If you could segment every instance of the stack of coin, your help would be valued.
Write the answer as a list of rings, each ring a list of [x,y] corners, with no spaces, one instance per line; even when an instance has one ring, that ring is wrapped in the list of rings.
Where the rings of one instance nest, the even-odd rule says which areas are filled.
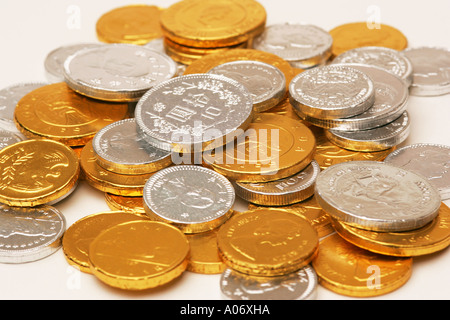
[[[256,1],[252,0],[239,1],[211,0],[206,1],[200,0],[188,1],[184,0],[174,3],[162,13],[160,18],[161,26],[164,37],[164,45],[167,53],[176,61],[188,65],[205,55],[225,51],[229,49],[248,47],[254,37],[260,34],[264,30],[266,21],[266,12],[264,7]]]
[[[345,64],[331,64],[327,66],[308,70],[296,76],[292,81],[289,88],[291,102],[300,118],[316,126],[326,129],[325,134],[330,141],[339,147],[353,151],[372,152],[386,150],[394,147],[405,141],[409,133],[410,123],[406,108],[409,95],[407,83],[387,70],[372,65],[343,63]]]

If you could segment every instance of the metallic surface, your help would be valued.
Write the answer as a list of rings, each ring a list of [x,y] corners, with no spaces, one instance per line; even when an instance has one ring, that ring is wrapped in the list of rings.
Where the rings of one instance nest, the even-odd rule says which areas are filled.
[[[132,221],[149,220],[146,217],[122,211],[107,211],[87,215],[76,221],[68,227],[63,237],[62,244],[64,255],[68,263],[83,272],[91,274],[89,262],[89,247],[92,242],[100,233],[109,228],[124,222]]]
[[[450,199],[450,173],[449,169],[450,163],[450,146],[427,143],[419,143],[401,147],[392,152],[385,158],[384,162],[391,165],[415,172],[423,176],[438,189],[442,200]]]
[[[229,268],[224,271],[221,276],[220,283],[221,291],[225,298],[232,300],[311,300],[315,299],[317,290],[318,282],[317,276],[313,268],[309,264],[299,270],[293,272],[282,276],[264,277],[250,276],[236,271]]]
[[[101,233],[94,239],[89,247],[89,263],[93,274],[104,283],[113,287],[125,290],[143,290],[157,287],[167,283],[180,276],[186,269],[189,253],[189,242],[183,233],[178,229],[165,223],[153,221],[135,221],[123,223],[107,229]]]
[[[320,249],[318,254],[312,262],[312,265],[318,276],[320,285],[336,293],[343,295],[362,298],[379,296],[393,291],[399,288],[409,281],[412,273],[413,258],[394,257],[375,253],[360,248],[343,239],[336,233],[327,237],[320,242]]]
[[[2,163],[0,171],[2,178],[0,182],[0,202],[13,206],[35,206],[49,203],[62,197],[73,191],[73,189],[77,182],[80,172],[80,167],[77,154],[70,148],[59,142],[51,140],[35,140],[31,139],[16,143],[0,150],[0,156]]]
[[[293,106],[304,114],[313,118],[324,119],[328,119],[345,118],[357,115],[367,110],[373,105],[375,97],[375,91],[373,81],[364,73],[358,70],[345,65],[332,65],[323,66],[306,70],[297,75],[289,84],[290,101]]]
[[[195,165],[181,165],[179,166],[174,166],[158,171],[146,182],[143,193],[144,203],[144,207],[149,217],[155,220],[163,221],[167,223],[172,224],[181,229],[185,233],[195,233],[207,231],[216,228],[226,221],[232,215],[235,199],[235,195],[233,186],[226,178],[213,170]]]
[[[190,245],[190,254],[187,269],[188,271],[202,274],[220,274],[225,270],[226,266],[219,254],[216,238],[217,236],[217,228],[210,231],[192,234],[186,234],[188,240]]]
[[[79,93],[96,99],[109,101],[130,102],[139,100],[145,92],[161,82],[168,80],[175,76],[177,72],[177,64],[168,56],[145,47],[136,45],[119,43],[81,50],[67,58],[64,64],[64,77],[67,84],[75,91]]]
[[[236,134],[247,128],[253,116],[253,103],[249,92],[244,86],[234,80],[211,74],[196,74],[180,76],[165,82],[149,90],[139,101],[135,110],[135,116],[137,125],[147,142],[158,148],[168,151],[181,152],[200,152],[204,150],[219,147],[235,138]]]
[[[272,208],[259,208],[254,210],[243,212],[230,218],[227,222],[220,227],[217,236],[218,248],[223,260],[230,268],[249,275],[266,276],[273,276],[284,275],[295,271],[307,265],[314,257],[318,249],[318,237],[317,232],[307,218],[285,211]]]
[[[66,220],[62,213],[57,209],[48,205],[43,205],[32,208],[24,207],[11,207],[2,204],[0,207],[0,263],[24,263],[31,262],[42,259],[56,252],[61,246],[61,240],[66,229]]]
[[[389,232],[394,231],[406,231],[422,227],[431,221],[438,215],[441,202],[437,189],[421,176],[413,172],[380,162],[372,161],[353,161],[334,165],[322,171],[316,179],[315,194],[318,203],[328,214],[337,219],[356,227],[369,230]]]
[[[143,196],[121,196],[105,192],[105,200],[109,208],[114,211],[122,211],[134,213],[142,215],[145,215],[145,211],[143,203]]]

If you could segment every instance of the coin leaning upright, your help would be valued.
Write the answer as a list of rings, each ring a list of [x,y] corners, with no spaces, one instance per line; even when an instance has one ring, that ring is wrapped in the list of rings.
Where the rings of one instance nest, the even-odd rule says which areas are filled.
[[[316,179],[315,194],[319,205],[331,216],[350,225],[364,229],[376,231],[405,231],[419,228],[431,221],[438,215],[441,202],[438,190],[423,177],[413,172],[389,165],[382,162],[372,161],[352,161],[337,164],[329,167],[321,172]]]

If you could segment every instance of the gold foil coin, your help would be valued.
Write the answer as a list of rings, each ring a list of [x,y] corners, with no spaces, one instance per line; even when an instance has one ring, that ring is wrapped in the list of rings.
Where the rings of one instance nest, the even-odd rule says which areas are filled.
[[[116,210],[134,213],[139,214],[146,215],[143,202],[143,196],[122,196],[109,193],[105,192],[105,200],[108,206],[112,210]]]
[[[318,235],[310,221],[303,217],[286,211],[273,208],[258,208],[258,209],[245,212],[235,215],[219,228],[217,235],[217,242],[220,254],[225,263],[231,268],[246,274],[265,276],[275,276],[290,273],[307,265],[314,257],[318,248]]]
[[[259,2],[251,0],[189,0],[187,1],[179,1],[169,7],[161,14],[160,21],[164,36],[174,42],[187,46],[208,48],[209,47],[224,47],[242,43],[251,39],[255,36],[259,34],[264,30],[266,19],[266,13],[265,9]]]
[[[145,174],[128,175],[116,173],[105,169],[98,164],[96,155],[93,149],[92,141],[89,141],[85,146],[81,152],[80,159],[80,163],[84,178],[92,187],[101,191],[123,196],[142,196],[145,183],[153,173]]]
[[[408,44],[406,36],[399,30],[391,26],[383,24],[372,24],[369,22],[355,22],[341,25],[334,28],[329,32],[333,38],[332,53],[335,56],[351,49],[368,46],[374,46],[385,47],[401,51],[406,48]]]
[[[4,203],[11,206],[27,206],[31,207],[43,204],[52,204],[64,198],[76,188],[80,171],[78,156],[71,148],[57,141],[43,139],[41,140],[30,139],[19,142],[4,148],[0,150],[1,175],[0,182],[0,202]]]
[[[204,152],[203,158],[206,166],[209,166],[226,177],[239,182],[261,182],[272,181],[291,176],[303,169],[311,163],[315,150],[315,138],[310,129],[301,122],[288,117],[265,113],[259,113],[250,125],[236,141],[221,148],[217,148],[211,152]]]
[[[210,231],[193,234],[186,234],[190,244],[190,255],[187,270],[193,272],[203,274],[220,274],[226,269],[226,265],[220,256],[217,245],[217,229],[215,229]]]
[[[96,31],[98,39],[102,42],[109,43],[126,43],[139,45],[143,45],[154,39],[158,38],[162,36],[162,31],[160,25],[160,16],[163,9],[152,5],[129,5],[117,8],[107,12],[100,17],[96,24]]]
[[[345,240],[339,234],[335,233],[320,241],[318,254],[312,261],[312,265],[318,276],[320,285],[336,293],[348,296],[357,297],[371,297],[386,294],[395,290],[402,286],[409,280],[412,270],[412,258],[395,257],[377,254],[358,247]]]
[[[370,231],[352,227],[342,222],[333,219],[333,224],[336,230],[343,238],[357,246],[370,251],[386,255],[405,257],[411,257],[424,255],[433,253],[444,249],[450,245],[450,208],[442,202],[438,215],[434,220],[423,227],[409,231],[399,232],[382,232]]]
[[[92,242],[89,248],[89,260],[92,273],[100,280],[110,286],[126,290],[143,290],[156,287],[170,282],[182,274],[185,270],[187,265],[190,247],[186,236],[177,228],[161,222],[151,221],[135,221],[123,223],[107,229],[98,235]]]
[[[81,271],[86,273],[90,273],[89,258],[89,247],[92,241],[103,231],[110,227],[126,222],[131,221],[148,220],[148,218],[134,214],[121,211],[113,211],[109,212],[102,212],[88,215],[78,220],[69,227],[64,234],[62,244],[65,257],[69,264],[77,268]]]
[[[81,146],[85,145],[87,141],[91,140],[98,131],[107,125],[112,123],[129,117],[129,108],[127,103],[117,103],[105,102],[93,99],[80,95],[68,87],[64,82],[63,82],[43,86],[27,94],[18,102],[14,114],[16,125],[23,134],[29,138],[45,138],[59,141],[70,146]]]

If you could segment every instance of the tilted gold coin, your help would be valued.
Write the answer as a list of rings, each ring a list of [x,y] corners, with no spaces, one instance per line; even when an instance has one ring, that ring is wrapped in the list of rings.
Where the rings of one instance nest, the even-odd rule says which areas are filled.
[[[161,15],[160,20],[164,36],[177,43],[188,46],[205,48],[210,47],[220,47],[229,46],[242,43],[261,33],[264,29],[266,20],[266,12],[264,7],[256,1],[252,0],[190,0],[186,1],[179,1],[169,7]]]
[[[217,245],[217,229],[213,229],[213,230],[205,232],[193,234],[186,234],[190,245],[190,255],[187,270],[193,272],[203,274],[217,274],[221,273],[226,269],[226,265],[220,256]]]
[[[318,204],[316,200],[315,196],[313,196],[301,202],[292,205],[276,207],[278,209],[282,210],[286,210],[294,214],[298,214],[308,219],[316,230],[318,234],[319,238],[321,238],[334,232],[335,231],[332,225],[331,220],[329,216]],[[259,206],[249,203],[247,208],[250,210],[258,208],[264,206]]]
[[[160,16],[163,9],[152,5],[136,4],[116,8],[107,12],[100,17],[96,24],[96,31],[98,39],[102,42],[109,43],[126,43],[139,45],[143,45],[156,38],[162,37],[162,31],[160,25]]]
[[[310,222],[304,217],[286,211],[273,208],[258,208],[258,209],[239,213],[231,218],[220,227],[217,234],[217,242],[220,254],[225,263],[231,268],[246,274],[268,276],[275,276],[289,273],[299,269],[308,264],[316,254],[318,247],[318,234]]]
[[[107,229],[98,235],[92,242],[89,248],[89,261],[92,273],[103,282],[113,287],[129,290],[143,290],[156,287],[170,282],[182,274],[187,266],[190,247],[186,236],[177,228],[161,222],[151,221],[136,221],[123,223]]]
[[[109,193],[105,192],[105,200],[108,206],[112,210],[117,210],[134,213],[139,214],[146,216],[144,205],[143,196],[122,196]]]
[[[357,246],[373,252],[392,256],[407,257],[419,256],[433,253],[444,249],[450,245],[450,208],[442,202],[438,215],[434,220],[423,227],[414,230],[401,232],[382,232],[370,231],[352,227],[342,222],[333,219],[333,224],[336,230],[343,238]]]
[[[312,265],[318,276],[320,285],[336,293],[348,296],[357,297],[370,297],[382,295],[393,291],[405,284],[410,278],[412,271],[412,258],[395,257],[374,253],[358,247],[345,240],[339,234],[334,233],[320,241],[318,254],[312,261]]]
[[[290,104],[289,97],[285,97],[280,103],[273,107],[263,112],[264,113],[272,113],[280,115],[289,117],[302,122],[306,125],[309,125],[309,123],[300,119],[296,112],[294,110],[293,106]]]
[[[273,181],[290,176],[300,171],[310,164],[315,151],[315,139],[312,131],[301,122],[285,116],[267,113],[261,113],[256,116],[251,124],[237,140],[221,148],[215,148],[214,153],[204,152],[203,156],[205,164],[230,179],[243,182],[258,182]]]
[[[68,263],[83,272],[91,274],[89,262],[89,247],[92,241],[103,231],[118,224],[130,221],[149,220],[148,218],[127,212],[119,211],[112,211],[110,212],[102,212],[91,214],[80,219],[75,222],[67,228],[63,237],[62,244],[65,257]]]
[[[11,206],[36,206],[42,204],[52,204],[64,198],[74,190],[77,184],[80,171],[79,159],[76,153],[69,147],[57,141],[42,139],[37,140],[31,139],[18,142],[0,150],[0,202],[4,203]]]
[[[153,173],[146,174],[132,175],[119,174],[105,169],[98,164],[96,155],[92,146],[92,141],[89,141],[82,150],[80,157],[80,163],[84,178],[91,186],[101,191],[123,196],[142,196],[145,183]]]
[[[391,26],[383,24],[379,24],[377,25],[366,22],[354,22],[341,25],[334,28],[329,32],[333,38],[332,53],[335,56],[351,49],[368,46],[376,46],[385,47],[401,51],[406,48],[408,44],[406,36],[399,30]]]
[[[318,163],[322,170],[334,164],[350,161],[368,160],[371,161],[382,161],[397,147],[393,147],[386,150],[373,152],[361,152],[348,150],[335,145],[327,138],[323,129],[315,126],[310,126],[310,128],[313,132],[316,139],[316,150],[314,158]]]
[[[183,74],[206,73],[215,67],[226,62],[248,60],[254,60],[270,64],[275,67],[276,67],[284,74],[286,81],[286,93],[288,90],[288,86],[290,82],[294,77],[296,73],[290,64],[285,60],[275,54],[253,49],[235,49],[207,55],[193,62],[188,66],[186,68]]]
[[[107,125],[112,123],[129,117],[129,108],[127,103],[113,103],[100,101],[83,96],[70,89],[63,81],[59,83],[49,84],[34,90],[23,97],[16,106],[14,114],[16,125],[23,134],[29,138],[45,138],[59,141],[67,145],[74,146],[82,146],[94,137],[95,133]]]

